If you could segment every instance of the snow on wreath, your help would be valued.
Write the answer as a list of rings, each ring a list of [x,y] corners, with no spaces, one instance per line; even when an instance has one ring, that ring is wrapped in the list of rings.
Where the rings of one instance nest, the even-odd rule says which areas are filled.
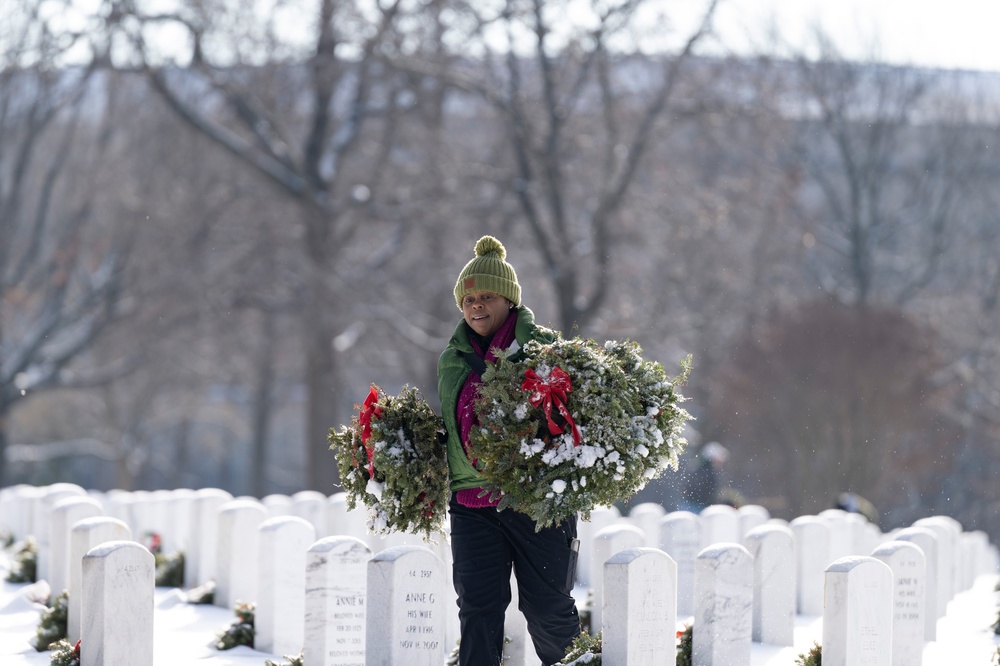
[[[660,363],[643,360],[639,344],[628,341],[608,341],[603,348],[591,340],[576,338],[544,344],[530,341],[523,347],[523,360],[500,359],[486,370],[475,407],[481,426],[470,434],[471,443],[490,494],[501,493],[499,509],[512,508],[533,517],[539,530],[577,512],[588,519],[591,509],[630,497],[669,467],[675,470],[686,443],[681,434],[686,422],[692,418],[680,405],[685,399],[677,389],[685,383],[690,371],[690,355],[681,362],[681,375],[669,379]]]
[[[343,426],[337,431],[331,428],[328,438],[331,448],[336,454],[342,486],[346,492],[348,510],[363,504],[368,508],[368,527],[373,533],[385,535],[398,531],[422,533],[426,541],[431,539],[431,534],[442,530],[449,492],[449,479],[445,448],[437,439],[444,431],[444,423],[418,391],[405,385],[398,396],[389,396],[374,384],[363,404],[354,406],[358,411],[348,426]]]

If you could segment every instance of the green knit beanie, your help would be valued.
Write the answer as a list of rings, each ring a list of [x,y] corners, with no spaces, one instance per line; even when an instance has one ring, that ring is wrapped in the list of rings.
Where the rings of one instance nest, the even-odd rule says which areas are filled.
[[[521,304],[521,290],[514,268],[505,261],[506,251],[501,242],[495,238],[487,235],[479,239],[475,246],[475,257],[467,263],[460,273],[454,289],[457,306],[462,310],[462,302],[465,296],[471,293],[485,291],[496,293],[506,298],[517,306]]]

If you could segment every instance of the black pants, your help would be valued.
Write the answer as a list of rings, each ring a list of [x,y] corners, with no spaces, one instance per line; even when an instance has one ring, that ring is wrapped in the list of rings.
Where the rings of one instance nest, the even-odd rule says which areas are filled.
[[[453,495],[450,505],[454,582],[458,598],[461,637],[459,655],[459,666],[498,666],[501,662],[503,644],[505,611],[511,600],[510,579],[512,567],[518,584],[519,608],[524,615],[536,653],[545,665],[557,663],[580,631],[580,621],[573,597],[570,568],[576,565],[569,546],[576,537],[576,517],[572,517],[555,526],[535,532],[535,524],[528,516],[510,509],[499,511],[492,507],[472,509],[458,504]]]

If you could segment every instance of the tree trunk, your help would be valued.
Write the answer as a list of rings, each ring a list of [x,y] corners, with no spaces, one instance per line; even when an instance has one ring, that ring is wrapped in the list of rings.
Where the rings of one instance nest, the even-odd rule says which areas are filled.
[[[314,321],[306,333],[306,366],[305,370],[308,395],[306,433],[307,488],[328,494],[332,493],[339,480],[335,456],[329,449],[327,438],[329,428],[336,425],[334,420],[337,414],[336,363],[332,342],[333,336],[330,325],[323,321]]]

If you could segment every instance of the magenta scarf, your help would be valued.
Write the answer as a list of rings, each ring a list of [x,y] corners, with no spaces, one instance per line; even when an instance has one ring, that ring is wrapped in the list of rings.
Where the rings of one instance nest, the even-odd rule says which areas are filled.
[[[461,442],[467,455],[471,456],[469,438],[472,428],[478,425],[474,407],[474,402],[478,394],[478,388],[482,381],[480,376],[473,370],[469,375],[459,394],[456,405],[456,414]],[[515,339],[516,312],[511,310],[507,318],[494,335],[487,349],[483,350],[473,336],[469,338],[474,351],[488,363],[496,362],[497,356],[492,352],[496,348],[503,350],[507,349]],[[490,501],[488,496],[478,497],[483,491],[482,487],[456,491],[456,499],[460,505],[472,508],[480,508],[498,505],[500,500]],[[472,462],[475,467],[477,461],[473,459]]]

